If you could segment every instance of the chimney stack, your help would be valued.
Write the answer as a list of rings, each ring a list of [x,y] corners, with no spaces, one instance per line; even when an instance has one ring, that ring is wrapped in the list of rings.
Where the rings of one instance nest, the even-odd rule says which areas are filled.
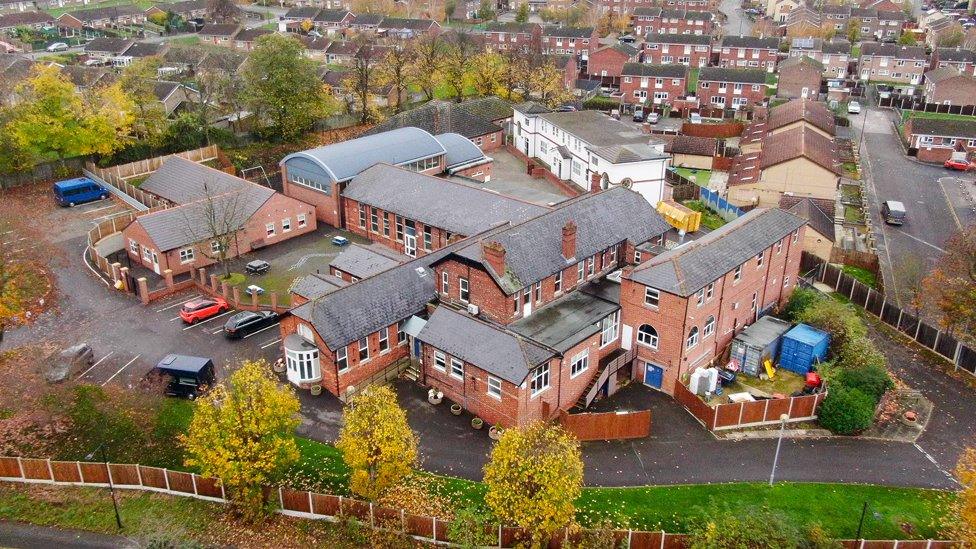
[[[483,242],[482,246],[483,250],[483,257],[495,272],[498,276],[504,276],[506,269],[505,261],[506,251],[504,247],[497,241]]]
[[[590,191],[595,193],[602,191],[602,178],[601,174],[593,172],[591,175]]]
[[[562,255],[567,261],[576,257],[576,243],[577,227],[574,222],[570,219],[562,229]]]

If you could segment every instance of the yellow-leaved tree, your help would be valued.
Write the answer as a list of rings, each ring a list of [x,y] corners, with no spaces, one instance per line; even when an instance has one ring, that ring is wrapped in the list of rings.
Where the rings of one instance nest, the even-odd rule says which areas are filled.
[[[266,361],[247,361],[223,383],[216,386],[197,403],[188,433],[181,438],[187,452],[186,465],[198,467],[202,475],[216,477],[222,482],[227,496],[244,517],[251,520],[260,517],[266,507],[262,487],[277,482],[286,468],[298,460],[299,454],[293,433],[298,425],[299,402],[293,390],[274,379]]]
[[[952,503],[952,512],[947,515],[944,533],[951,539],[960,541],[966,546],[973,546],[976,542],[976,449],[966,448],[956,467],[955,474],[962,487]]]
[[[538,422],[525,427],[507,430],[496,445],[485,468],[484,482],[487,486],[485,501],[496,517],[505,523],[516,525],[526,530],[531,537],[532,546],[546,546],[553,532],[572,523],[575,515],[575,501],[582,491],[583,469],[579,442],[561,426]]]
[[[354,493],[370,499],[376,499],[411,473],[418,456],[416,435],[409,427],[405,411],[399,406],[394,391],[387,386],[373,386],[351,399],[344,412],[343,425],[336,446],[342,453],[345,463],[351,469],[350,489]]]

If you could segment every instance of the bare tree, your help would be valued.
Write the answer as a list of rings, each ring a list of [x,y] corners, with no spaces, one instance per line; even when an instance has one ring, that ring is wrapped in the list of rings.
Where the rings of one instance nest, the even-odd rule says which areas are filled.
[[[395,93],[394,112],[398,113],[402,111],[402,102],[409,85],[408,66],[412,62],[413,52],[398,35],[392,41],[389,49],[379,67],[377,78],[379,82],[390,85]]]
[[[377,83],[379,61],[381,57],[376,46],[370,41],[362,38],[360,47],[355,57],[352,70],[349,76],[349,83],[355,97],[357,105],[361,113],[360,120],[363,124],[370,122],[373,117],[369,100],[373,88]]]
[[[230,267],[228,261],[232,249],[236,253],[240,250],[238,238],[248,217],[245,189],[235,189],[228,192],[222,192],[211,178],[203,183],[204,196],[201,200],[184,208],[183,215],[185,232],[201,254],[223,266],[225,279],[230,277]]]

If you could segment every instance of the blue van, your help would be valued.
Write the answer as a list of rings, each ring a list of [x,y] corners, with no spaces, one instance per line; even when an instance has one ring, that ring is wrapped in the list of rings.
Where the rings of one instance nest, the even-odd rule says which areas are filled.
[[[109,191],[104,188],[89,178],[83,177],[57,182],[53,186],[53,190],[55,198],[59,205],[63,207],[68,207],[97,200],[102,200],[109,197]]]

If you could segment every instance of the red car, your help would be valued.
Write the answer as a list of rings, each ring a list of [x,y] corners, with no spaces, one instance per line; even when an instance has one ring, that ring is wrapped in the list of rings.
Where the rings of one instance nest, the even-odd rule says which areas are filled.
[[[961,171],[968,171],[973,169],[973,165],[967,161],[963,160],[957,160],[951,159],[944,162],[944,167],[952,170]]]
[[[214,316],[225,312],[229,310],[228,303],[222,298],[209,298],[199,297],[184,303],[180,311],[180,317],[186,323],[191,325]]]

